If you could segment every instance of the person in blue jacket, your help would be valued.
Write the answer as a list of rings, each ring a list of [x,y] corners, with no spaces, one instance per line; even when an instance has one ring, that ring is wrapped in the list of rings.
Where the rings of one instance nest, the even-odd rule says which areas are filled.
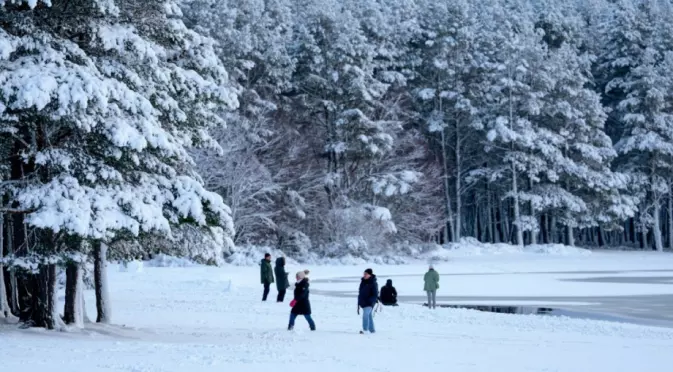
[[[376,277],[373,273],[372,269],[368,268],[364,272],[359,288],[358,301],[358,314],[360,314],[360,308],[363,308],[362,321],[362,330],[359,334],[363,334],[367,331],[375,334],[375,328],[373,318],[373,314],[376,303],[377,305],[379,294],[379,290]]]

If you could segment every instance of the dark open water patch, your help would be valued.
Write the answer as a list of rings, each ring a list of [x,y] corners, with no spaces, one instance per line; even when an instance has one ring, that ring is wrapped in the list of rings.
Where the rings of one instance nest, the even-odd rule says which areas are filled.
[[[545,307],[519,306],[500,306],[478,305],[457,305],[437,304],[437,306],[441,308],[464,309],[474,310],[486,312],[509,314],[520,314],[527,315],[531,314],[536,315],[554,315],[553,313],[556,309]],[[428,303],[424,303],[422,306],[427,307]]]
[[[491,305],[461,305],[437,304],[437,307],[451,309],[464,309],[503,314],[534,315],[560,317],[588,320],[596,320],[621,323],[632,323],[633,319],[616,315],[584,311],[580,311],[558,308],[527,306],[513,306]],[[427,307],[428,303],[423,303],[422,306]]]

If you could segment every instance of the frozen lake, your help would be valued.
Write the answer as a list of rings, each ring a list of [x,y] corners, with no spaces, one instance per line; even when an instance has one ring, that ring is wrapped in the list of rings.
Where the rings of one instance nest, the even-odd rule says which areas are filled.
[[[438,305],[512,306],[546,307],[555,309],[554,313],[581,318],[617,321],[646,325],[673,327],[673,254],[652,255],[620,252],[616,253],[599,253],[586,258],[551,257],[533,262],[509,257],[491,258],[467,258],[441,264],[437,268],[441,275],[441,287],[437,294]],[[383,267],[378,271],[379,285],[384,285],[387,279],[392,279],[398,291],[400,303],[426,303],[426,296],[423,290],[423,274],[426,268],[418,266],[418,274],[410,274],[401,269]],[[352,297],[356,295],[360,276],[349,276],[333,278],[313,279],[314,293],[323,295],[341,297]],[[575,266],[579,270],[567,270]]]

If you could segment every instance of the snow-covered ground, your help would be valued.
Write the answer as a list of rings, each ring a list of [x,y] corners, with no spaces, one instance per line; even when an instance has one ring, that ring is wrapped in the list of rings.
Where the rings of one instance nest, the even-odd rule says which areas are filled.
[[[39,330],[19,330],[11,326],[0,327],[0,349],[1,370],[109,371],[233,371],[240,372],[318,370],[322,372],[359,370],[389,372],[428,369],[452,371],[658,371],[666,370],[673,362],[673,329],[612,322],[546,316],[495,314],[466,310],[444,309],[431,310],[412,304],[386,309],[376,315],[377,335],[359,335],[360,322],[354,299],[312,294],[312,304],[318,331],[311,333],[301,317],[294,332],[287,332],[288,304],[262,303],[258,268],[234,266],[217,268],[197,266],[175,267],[120,267],[112,265],[109,272],[114,326],[89,325],[84,331],[50,332]],[[589,304],[593,295],[615,293],[620,295],[673,293],[673,285],[663,284],[580,283],[558,281],[575,275],[549,272],[594,271],[582,277],[618,275],[598,271],[673,270],[673,255],[622,252],[572,256],[536,255],[532,254],[465,256],[437,265],[442,277],[440,294],[519,296],[526,293],[547,295],[572,294],[586,299]],[[314,291],[353,291],[357,283],[328,279],[360,275],[365,266],[306,266],[293,264],[288,271],[310,268]],[[393,277],[401,294],[422,294],[420,277],[426,268],[424,263],[402,266],[372,266],[382,282],[389,276]],[[88,314],[94,316],[93,293],[89,290],[86,294]],[[628,275],[647,276],[653,273],[631,271]],[[276,297],[274,287],[269,298]]]

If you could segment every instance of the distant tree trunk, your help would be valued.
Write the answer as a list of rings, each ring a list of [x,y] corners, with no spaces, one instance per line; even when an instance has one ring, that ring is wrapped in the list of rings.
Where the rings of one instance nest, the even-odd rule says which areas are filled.
[[[12,317],[11,311],[7,295],[7,287],[5,283],[5,279],[4,266],[0,263],[0,318],[8,318]],[[0,258],[4,257],[4,214],[0,214]]]
[[[663,251],[663,242],[661,230],[661,202],[658,191],[653,190],[654,214],[653,212],[653,238],[656,251]],[[654,181],[653,183],[653,189],[654,187]]]
[[[668,207],[668,245],[669,249],[673,250],[673,183],[669,184]]]
[[[462,167],[462,161],[460,147],[460,132],[457,120],[456,122],[455,129],[456,132],[455,137],[455,146],[454,150],[455,162],[455,188],[456,204],[455,227],[454,226],[456,242],[460,240],[462,236],[462,191],[461,179]]]
[[[94,255],[94,271],[97,319],[97,323],[109,323],[111,318],[111,312],[109,298],[109,290],[107,280],[107,261],[106,257],[107,251],[107,245],[100,242],[95,242],[93,251]]]
[[[9,268],[9,298],[12,314],[19,314],[18,288],[18,284],[16,274],[14,268]],[[10,255],[14,253],[13,228],[13,220],[11,215],[6,219],[7,225],[6,233],[7,241],[7,253]],[[4,224],[3,227],[4,230]]]
[[[641,237],[640,248],[644,250],[647,246],[647,235],[648,233],[647,226],[641,215]]]
[[[83,274],[82,265],[76,262],[67,263],[66,270],[66,292],[63,321],[67,324],[73,324],[81,329],[84,325],[83,292],[83,282],[82,278]]]
[[[512,176],[512,186],[514,214],[514,225],[516,229],[516,240],[515,244],[523,248],[524,243],[523,236],[523,232],[521,224],[521,217],[518,192],[518,184],[516,168],[513,160],[511,164]]]
[[[603,247],[607,244],[606,240],[606,236],[602,227],[603,226],[599,226],[597,227],[598,231],[598,245],[599,247]]]
[[[493,206],[493,210],[495,223],[495,227],[494,232],[496,233],[495,238],[495,242],[498,243],[502,242],[504,238],[504,228],[503,224],[502,215],[501,201],[497,201],[497,203]],[[493,198],[496,199],[496,195],[493,195]]]
[[[566,217],[568,221],[568,225],[566,225],[566,245],[573,246],[575,246],[574,228],[570,222],[571,221],[571,217],[568,212],[566,216]]]
[[[557,228],[557,218],[555,214],[553,214],[551,218],[550,227],[550,237],[551,235],[550,243],[554,244],[558,242],[558,238],[559,236]]]
[[[449,173],[448,164],[448,158],[446,146],[445,129],[441,129],[441,144],[442,152],[443,168],[444,186],[445,212],[446,212],[447,228],[451,235],[451,241],[458,242],[458,239],[456,239],[455,224],[453,220],[454,218],[451,205],[451,201],[449,181],[448,177]],[[441,109],[441,97],[440,99],[440,111]]]
[[[495,231],[494,233],[495,228],[493,214],[492,196],[487,183],[486,187],[486,191],[487,205],[486,212],[487,222],[486,220],[487,228],[487,241],[491,243],[495,243]]]
[[[628,224],[627,228],[628,234],[626,238],[625,238],[627,243],[633,244],[637,242],[636,231],[635,221],[635,217],[632,217],[628,219],[627,224]]]
[[[500,241],[508,244],[512,242],[512,232],[510,224],[510,210],[509,205],[503,205],[502,200],[500,204],[501,210],[501,218],[503,229],[503,239]],[[509,203],[509,200],[506,201]]]
[[[571,246],[575,246],[575,242],[574,231],[573,227],[570,225],[568,225],[566,229],[567,239],[567,245]]]
[[[535,225],[534,227],[533,225],[530,231],[530,244],[534,244],[533,245],[537,244],[537,238],[538,230],[535,229]],[[532,199],[529,203],[529,208],[530,216],[533,221],[535,221],[535,217],[536,213],[533,203]],[[529,176],[529,188],[532,193],[533,186],[533,182],[531,178]]]

